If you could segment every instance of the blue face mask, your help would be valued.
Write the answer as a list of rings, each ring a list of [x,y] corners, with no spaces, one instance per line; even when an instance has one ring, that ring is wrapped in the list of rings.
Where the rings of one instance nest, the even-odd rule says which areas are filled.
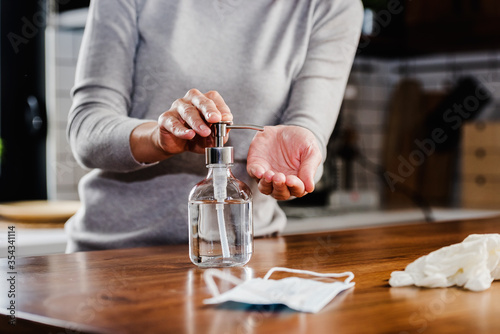
[[[335,273],[326,273],[326,274],[303,270],[292,269],[280,267],[274,267],[268,271],[264,278],[256,278],[245,281],[243,281],[233,276],[216,269],[210,269],[204,272],[204,277],[205,281],[213,296],[214,297],[204,300],[204,304],[217,304],[230,301],[255,305],[262,305],[283,304],[294,310],[298,311],[314,313],[318,312],[332,300],[336,296],[341,292],[354,286],[355,282],[351,282],[354,277],[353,272]],[[335,281],[331,283],[320,282],[315,280],[293,277],[289,277],[278,280],[269,279],[272,274],[277,271],[280,271],[301,274],[305,274],[320,277],[338,278],[348,276],[344,281]],[[231,282],[237,286],[221,295],[215,283],[214,277]]]

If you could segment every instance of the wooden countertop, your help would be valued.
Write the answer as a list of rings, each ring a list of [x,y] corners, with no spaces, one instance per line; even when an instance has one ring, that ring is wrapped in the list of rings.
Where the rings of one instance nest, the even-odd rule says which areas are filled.
[[[43,256],[16,259],[16,276],[15,301],[17,324],[14,328],[8,324],[7,307],[11,299],[7,298],[8,285],[3,277],[0,286],[0,333],[60,333],[87,332],[110,333],[356,333],[500,333],[500,281],[494,282],[491,288],[483,292],[471,292],[459,288],[427,289],[412,287],[392,288],[387,284],[391,271],[404,269],[407,264],[419,257],[441,247],[462,241],[468,235],[474,233],[500,233],[500,218],[487,219],[351,230],[263,239],[255,239],[255,254],[247,267],[224,269],[236,276],[252,275],[261,278],[271,267],[280,266],[326,272],[352,271],[355,275],[355,288],[342,293],[317,314],[299,313],[283,307],[274,308],[235,306],[217,306],[203,305],[202,300],[211,296],[203,280],[203,271],[189,262],[187,245],[141,248]],[[9,270],[6,258],[1,260],[0,267],[4,276]],[[277,273],[273,278],[284,277]]]

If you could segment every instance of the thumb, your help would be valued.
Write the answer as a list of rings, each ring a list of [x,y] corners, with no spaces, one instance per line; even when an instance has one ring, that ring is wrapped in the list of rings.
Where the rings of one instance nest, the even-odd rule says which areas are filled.
[[[315,187],[314,178],[317,171],[318,167],[321,163],[322,159],[321,155],[318,151],[314,149],[310,149],[308,153],[303,155],[299,169],[298,176],[303,182],[305,187],[305,191],[309,193],[313,192]]]

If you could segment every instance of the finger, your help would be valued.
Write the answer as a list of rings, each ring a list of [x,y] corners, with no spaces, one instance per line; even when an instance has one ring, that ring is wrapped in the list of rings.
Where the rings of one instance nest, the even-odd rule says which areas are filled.
[[[184,98],[186,100],[191,102],[202,114],[204,119],[209,123],[215,123],[221,121],[221,113],[218,109],[216,103],[211,99],[197,90],[194,89],[189,91]]]
[[[286,184],[286,176],[282,173],[278,173],[276,174],[275,174],[272,181],[273,185],[273,188],[272,195],[275,199],[280,200],[285,200],[289,198],[290,197],[290,193]]]
[[[286,178],[286,186],[287,186],[291,196],[300,197],[301,197],[307,194],[304,183],[296,176],[294,175],[288,175]]]
[[[252,165],[248,164],[250,165],[247,165],[247,172],[251,178],[261,179],[263,177],[265,170],[262,166],[254,164]]]
[[[233,116],[229,108],[219,92],[215,91],[210,91],[205,94],[206,97],[210,99],[214,102],[216,106],[218,111],[220,112],[220,117],[221,115],[220,121],[231,121],[233,120]]]
[[[273,171],[269,170],[264,173],[263,178],[266,182],[271,183],[272,183],[275,173]]]
[[[194,105],[184,99],[180,99],[173,103],[173,108],[187,124],[192,129],[198,134],[203,137],[207,137],[212,132],[208,126],[201,116],[200,111]]]
[[[161,132],[167,132],[173,134],[173,135],[182,139],[189,140],[193,139],[196,133],[191,129],[185,126],[185,125],[176,115],[178,114],[168,111],[161,114],[158,120],[159,127]]]
[[[266,171],[260,180],[258,186],[259,191],[264,194],[267,195],[271,195],[273,190],[273,184],[272,179],[273,181],[274,172],[270,171]]]

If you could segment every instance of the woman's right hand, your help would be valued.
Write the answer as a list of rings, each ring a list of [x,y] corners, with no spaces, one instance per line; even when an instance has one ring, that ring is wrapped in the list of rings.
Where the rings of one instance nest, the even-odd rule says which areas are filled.
[[[219,92],[211,91],[204,94],[196,89],[190,89],[184,97],[174,101],[170,109],[160,115],[157,123],[151,122],[141,124],[132,131],[130,142],[132,153],[137,161],[145,163],[160,161],[177,154],[187,151],[198,153],[203,153],[205,147],[209,146],[212,141],[210,124],[222,121],[232,121],[232,114]]]

